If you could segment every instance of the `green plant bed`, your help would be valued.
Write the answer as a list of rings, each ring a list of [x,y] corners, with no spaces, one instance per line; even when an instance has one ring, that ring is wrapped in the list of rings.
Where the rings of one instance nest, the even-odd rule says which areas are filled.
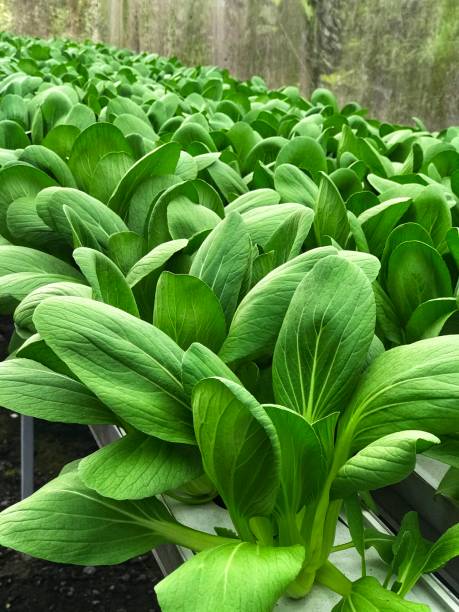
[[[52,561],[91,565],[118,563],[167,542],[198,553],[157,586],[158,601],[165,612],[214,610],[259,612],[271,610],[281,596],[304,600],[305,610],[315,607],[307,598],[317,583],[342,597],[332,610],[427,610],[405,598],[423,574],[435,571],[459,553],[459,526],[450,527],[435,544],[422,537],[415,514],[407,515],[397,536],[366,529],[362,511],[375,506],[370,491],[402,481],[414,469],[417,453],[424,453],[448,463],[448,496],[456,498],[459,438],[459,343],[456,292],[458,269],[459,128],[431,134],[418,121],[411,127],[373,121],[356,102],[339,109],[331,92],[317,89],[307,101],[294,86],[271,92],[258,76],[243,84],[216,67],[188,67],[152,54],[135,54],[98,44],[35,40],[2,35],[0,73],[0,308],[13,313],[16,330],[9,359],[0,365],[0,404],[21,414],[70,423],[119,425],[127,436],[64,468],[58,478],[0,515],[0,544]],[[219,497],[228,511],[232,528],[217,525],[211,534],[178,522],[158,496],[165,495],[197,507]],[[342,512],[348,521],[352,546],[361,560],[361,578],[348,577],[332,562],[337,522]],[[387,567],[381,583],[368,574],[366,558],[376,552]]]

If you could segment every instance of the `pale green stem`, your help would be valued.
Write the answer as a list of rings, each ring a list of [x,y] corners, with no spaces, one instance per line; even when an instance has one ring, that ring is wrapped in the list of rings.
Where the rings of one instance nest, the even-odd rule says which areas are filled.
[[[166,539],[170,543],[185,547],[197,552],[225,544],[234,544],[240,541],[233,538],[227,538],[206,533],[187,527],[178,523],[158,521],[152,521],[155,531]]]
[[[352,582],[333,564],[327,561],[316,573],[316,579],[318,583],[345,597],[351,592],[352,586]]]

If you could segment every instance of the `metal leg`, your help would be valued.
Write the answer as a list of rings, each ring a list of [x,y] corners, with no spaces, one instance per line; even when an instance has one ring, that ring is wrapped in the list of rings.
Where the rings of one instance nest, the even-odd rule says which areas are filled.
[[[25,416],[21,416],[21,498],[24,499],[33,493],[34,489],[34,421],[33,417]]]

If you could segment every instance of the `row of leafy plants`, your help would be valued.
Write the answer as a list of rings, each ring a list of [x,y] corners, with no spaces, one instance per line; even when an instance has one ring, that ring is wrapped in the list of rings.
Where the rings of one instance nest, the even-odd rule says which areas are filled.
[[[52,561],[90,565],[118,563],[167,542],[189,548],[197,554],[157,585],[157,597],[164,612],[209,610],[261,612],[271,610],[281,596],[305,597],[317,582],[342,596],[333,610],[424,611],[427,607],[404,598],[424,573],[433,572],[459,553],[459,527],[452,527],[434,543],[422,537],[414,513],[406,516],[398,535],[391,536],[366,527],[362,510],[375,507],[370,491],[401,481],[414,470],[417,453],[424,453],[451,466],[439,490],[457,500],[459,464],[459,350],[457,292],[459,260],[459,127],[431,134],[417,118],[412,127],[375,121],[356,102],[340,107],[331,92],[320,88],[306,101],[295,86],[270,91],[259,77],[241,83],[216,67],[189,67],[153,54],[137,54],[88,42],[46,41],[1,34],[0,43],[0,309],[14,316],[15,330],[8,359],[0,365],[0,405],[22,414],[67,423],[119,425],[125,437],[63,468],[61,474],[34,495],[0,513],[0,544]],[[163,494],[186,504],[204,504],[218,497],[229,512],[234,530],[216,526],[213,535],[180,524],[165,505]],[[333,563],[336,524],[344,512],[355,548],[362,560],[362,578],[352,583]],[[365,557],[372,546],[388,569],[384,585],[367,575]]]

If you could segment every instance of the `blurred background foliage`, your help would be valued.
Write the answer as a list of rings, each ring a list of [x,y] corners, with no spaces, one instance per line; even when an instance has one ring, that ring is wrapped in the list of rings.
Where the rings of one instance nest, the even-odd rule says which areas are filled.
[[[188,64],[216,64],[226,67],[242,80],[258,73],[273,87],[299,83],[306,94],[319,85],[331,87],[342,102],[354,99],[371,109],[371,114],[390,121],[407,122],[414,115],[420,116],[431,129],[459,123],[459,0],[0,0],[0,28],[16,33],[43,36],[65,36],[107,41],[119,46],[177,56]]]

